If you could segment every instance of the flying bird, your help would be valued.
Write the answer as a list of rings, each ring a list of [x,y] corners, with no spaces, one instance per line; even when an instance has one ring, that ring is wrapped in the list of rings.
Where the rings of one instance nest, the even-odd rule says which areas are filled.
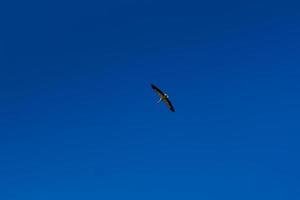
[[[158,94],[160,98],[158,102],[156,103],[160,103],[162,101],[165,103],[172,112],[175,112],[175,110],[170,100],[169,101],[169,96],[157,87],[155,85],[151,84],[152,89]]]

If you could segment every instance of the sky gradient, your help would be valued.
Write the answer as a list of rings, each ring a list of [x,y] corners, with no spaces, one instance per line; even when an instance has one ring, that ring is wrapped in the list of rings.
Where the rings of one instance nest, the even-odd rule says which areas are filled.
[[[143,199],[232,200],[289,200],[300,199],[300,125],[300,56],[300,3],[289,1],[220,1],[172,1],[168,0],[152,1],[20,1],[16,0],[0,4],[1,31],[0,40],[0,200],[41,200],[90,199],[117,200],[122,199],[139,200]],[[163,104],[156,104],[158,98],[150,86],[151,82],[167,92],[176,109],[175,113],[170,112]]]

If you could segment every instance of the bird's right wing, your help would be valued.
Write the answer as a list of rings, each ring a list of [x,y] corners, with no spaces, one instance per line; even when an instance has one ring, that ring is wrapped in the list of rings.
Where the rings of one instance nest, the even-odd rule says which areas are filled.
[[[175,108],[174,107],[169,99],[170,98],[166,98],[162,100],[167,104],[167,105],[172,112],[175,112]]]

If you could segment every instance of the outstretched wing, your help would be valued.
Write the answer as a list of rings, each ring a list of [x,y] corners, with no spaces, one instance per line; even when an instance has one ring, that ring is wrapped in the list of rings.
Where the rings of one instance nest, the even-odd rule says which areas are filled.
[[[162,98],[164,97],[164,92],[162,91],[157,87],[153,84],[151,84],[152,89]]]
[[[175,108],[174,107],[169,99],[170,98],[164,98],[163,100],[172,112],[175,112]]]

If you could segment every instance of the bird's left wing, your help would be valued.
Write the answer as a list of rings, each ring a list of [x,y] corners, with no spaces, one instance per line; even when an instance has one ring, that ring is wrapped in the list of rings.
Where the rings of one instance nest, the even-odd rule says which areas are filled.
[[[164,92],[162,91],[157,87],[153,84],[151,84],[152,89],[162,98],[164,96]]]

